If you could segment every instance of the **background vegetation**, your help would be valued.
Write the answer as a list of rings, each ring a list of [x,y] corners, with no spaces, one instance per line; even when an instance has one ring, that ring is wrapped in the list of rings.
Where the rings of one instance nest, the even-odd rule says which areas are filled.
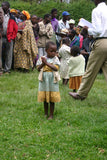
[[[35,2],[32,2],[32,4],[28,2],[25,2],[21,0],[15,0],[17,1],[10,0],[11,8],[19,9],[20,11],[25,10],[29,11],[31,14],[35,14],[40,17],[43,17],[45,13],[50,13],[51,9],[53,8],[57,8],[58,10],[58,19],[60,19],[63,11],[65,10],[69,12],[71,14],[71,18],[76,20],[76,23],[78,23],[79,19],[83,17],[84,18],[90,21],[91,21],[91,12],[94,7],[95,7],[93,2],[88,0],[81,0],[73,1],[73,2],[68,4],[66,3],[60,3],[58,0],[57,2],[53,0],[47,1],[49,2],[44,1],[39,4]]]

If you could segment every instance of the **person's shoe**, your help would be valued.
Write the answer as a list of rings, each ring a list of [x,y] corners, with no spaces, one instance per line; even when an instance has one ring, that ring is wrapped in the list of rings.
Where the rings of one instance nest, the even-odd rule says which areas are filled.
[[[82,97],[79,95],[77,94],[79,93],[69,92],[69,95],[73,97],[74,99],[79,100],[84,100],[85,98],[86,97]]]

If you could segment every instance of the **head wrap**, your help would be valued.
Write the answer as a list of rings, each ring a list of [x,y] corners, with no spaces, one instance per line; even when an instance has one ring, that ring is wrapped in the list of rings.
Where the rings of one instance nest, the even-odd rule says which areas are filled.
[[[13,12],[17,14],[18,13],[16,9],[12,9],[11,8],[10,13],[14,13]]]
[[[30,19],[30,15],[28,11],[23,10],[22,13],[22,15],[23,13],[26,17],[28,21]]]
[[[70,24],[75,24],[75,20],[71,19],[67,22]]]

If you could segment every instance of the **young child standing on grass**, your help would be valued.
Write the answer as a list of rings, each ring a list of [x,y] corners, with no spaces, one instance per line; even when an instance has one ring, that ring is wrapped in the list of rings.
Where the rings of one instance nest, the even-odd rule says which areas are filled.
[[[55,102],[60,102],[60,98],[59,87],[58,81],[60,80],[60,77],[58,73],[59,68],[60,64],[58,57],[56,56],[56,52],[57,48],[54,42],[49,41],[46,45],[46,48],[47,56],[41,56],[37,62],[37,68],[39,72],[40,70],[39,79],[39,85],[38,98],[38,102],[44,102],[44,110],[46,118],[48,115],[48,106],[50,102],[50,114],[48,119],[53,119],[54,108],[55,106]]]
[[[71,57],[70,53],[70,49],[69,44],[70,46],[70,42],[69,38],[65,37],[67,38],[63,38],[62,42],[62,46],[59,50],[59,57],[61,58],[60,73],[61,77],[63,81],[63,83],[62,81],[63,85],[67,85],[67,84],[69,80],[68,70],[69,68],[67,62],[70,58]]]
[[[75,91],[78,90],[79,87],[81,82],[82,76],[84,74],[85,68],[85,61],[84,57],[80,54],[80,50],[78,46],[72,46],[71,49],[71,58],[67,61],[69,68],[69,78],[70,76],[69,83],[69,88],[74,90],[73,91],[73,92],[77,92]]]

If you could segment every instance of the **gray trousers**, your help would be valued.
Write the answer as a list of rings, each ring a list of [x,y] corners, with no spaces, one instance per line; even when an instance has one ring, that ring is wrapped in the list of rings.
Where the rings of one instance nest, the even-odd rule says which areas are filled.
[[[0,38],[0,73],[2,70],[2,38]]]
[[[12,63],[13,51],[13,40],[10,41],[12,42],[8,42],[7,38],[4,38],[3,36],[2,41],[2,49],[3,47],[2,54],[2,58],[3,62],[2,60],[3,66],[3,68],[5,72],[9,72],[11,68]]]

